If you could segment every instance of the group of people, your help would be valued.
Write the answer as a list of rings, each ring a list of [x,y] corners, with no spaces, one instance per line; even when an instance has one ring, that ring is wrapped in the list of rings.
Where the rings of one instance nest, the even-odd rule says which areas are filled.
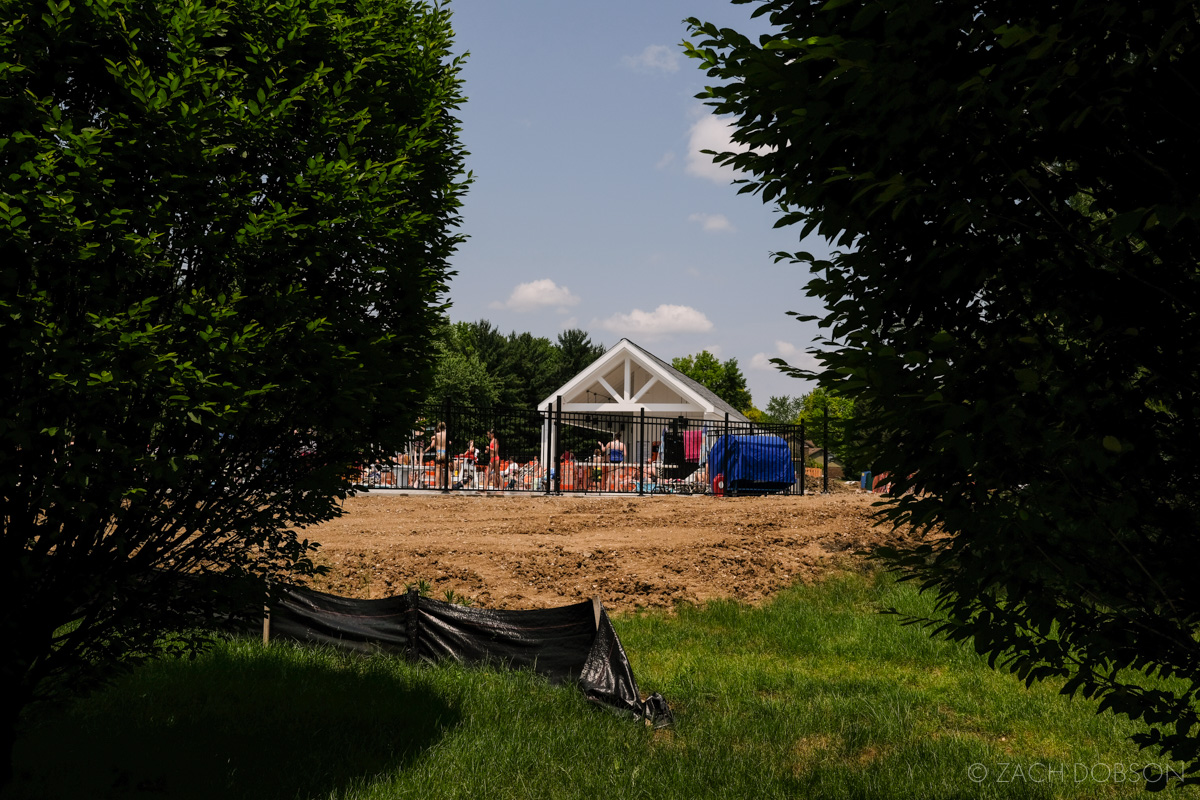
[[[565,485],[574,490],[619,491],[631,491],[639,477],[650,484],[657,479],[658,441],[652,443],[650,462],[640,465],[629,462],[627,449],[620,432],[615,432],[610,442],[597,441],[597,446],[588,458],[578,458],[568,450],[562,454],[564,478],[569,482]]]
[[[499,442],[491,428],[487,432],[488,440],[483,451],[477,448],[473,439],[469,440],[466,451],[451,458],[445,422],[439,422],[427,446],[421,450],[422,457],[432,452],[435,468],[434,487],[450,486],[454,488],[461,488],[469,483],[474,483],[474,474],[481,469],[485,472],[483,488],[501,489],[506,488],[503,475],[504,467],[499,457]],[[459,477],[452,485],[449,479],[451,475]],[[448,472],[452,467],[454,472]]]
[[[455,473],[460,477],[453,488],[462,488],[474,482],[473,478],[479,471],[483,471],[484,477],[482,488],[489,489],[512,488],[507,486],[511,473],[511,464],[507,465],[502,462],[499,455],[500,444],[493,430],[487,430],[488,440],[483,451],[476,447],[475,440],[469,440],[466,450],[454,458]]]
[[[373,485],[415,488],[436,488],[448,485],[447,480],[452,475],[461,475],[465,483],[467,467],[473,473],[476,468],[486,469],[485,486],[499,488],[501,479],[498,441],[491,429],[487,433],[489,441],[483,453],[476,448],[474,440],[470,440],[466,453],[451,456],[446,422],[438,422],[426,445],[424,439],[425,431],[416,431],[413,446],[406,452],[394,454],[390,459],[376,462],[363,469],[362,482]],[[426,475],[426,464],[433,465],[432,475]],[[453,464],[453,473],[447,472]]]
[[[493,429],[487,431],[487,440],[481,450],[472,438],[463,452],[451,456],[446,423],[439,421],[425,444],[425,432],[418,432],[415,446],[409,452],[394,456],[391,464],[377,463],[364,471],[363,482],[383,486],[406,486],[410,488],[435,488],[540,491],[547,476],[537,456],[525,464],[501,461],[500,445]],[[628,462],[628,451],[619,431],[606,443],[600,440],[589,458],[577,459],[569,452],[562,453],[564,488],[588,491],[629,491],[638,479],[650,484],[658,482],[660,462],[660,441],[652,441],[648,462],[639,465]],[[427,476],[425,466],[431,457],[434,474]]]
[[[622,440],[622,434],[618,431],[608,443],[596,442],[599,446],[594,452],[590,468],[590,484],[603,491],[615,491],[626,488],[629,477],[627,468],[623,466],[626,459],[626,447]]]

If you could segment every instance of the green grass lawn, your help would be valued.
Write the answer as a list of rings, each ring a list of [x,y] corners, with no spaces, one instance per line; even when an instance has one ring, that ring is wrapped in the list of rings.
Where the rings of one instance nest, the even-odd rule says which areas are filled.
[[[552,687],[533,675],[454,667],[412,667],[399,660],[247,642],[225,642],[199,661],[165,661],[145,667],[102,692],[31,722],[17,752],[17,783],[6,796],[60,798],[419,798],[592,797],[867,798],[1084,798],[1141,796],[1145,785],[1133,769],[1159,760],[1126,742],[1135,725],[1057,695],[1054,685],[1027,689],[1012,676],[993,672],[966,647],[937,642],[877,611],[890,605],[918,614],[928,601],[886,579],[842,576],[813,587],[796,587],[761,609],[723,602],[614,619],[644,692],[662,691],[676,712],[675,728],[656,731],[591,706],[571,687]]]

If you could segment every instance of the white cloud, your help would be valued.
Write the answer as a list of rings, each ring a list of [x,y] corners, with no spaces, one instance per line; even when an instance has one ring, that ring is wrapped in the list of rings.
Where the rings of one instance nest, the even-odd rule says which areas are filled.
[[[675,160],[676,154],[672,151],[668,151],[655,163],[655,168],[660,170],[671,164]]]
[[[639,55],[633,56],[626,55],[622,59],[622,63],[625,67],[644,72],[657,71],[672,73],[679,71],[682,58],[681,52],[667,45],[649,45]]]
[[[773,366],[769,360],[772,357],[766,353],[762,352],[755,354],[751,359],[749,366],[754,369],[765,370],[773,368]]]
[[[691,222],[700,222],[704,230],[710,232],[733,232],[736,230],[727,217],[721,214],[713,214],[693,213],[687,218]]]
[[[577,305],[580,301],[579,297],[573,294],[565,287],[560,287],[549,279],[541,279],[530,282],[518,284],[505,302],[494,301],[489,306],[493,308],[504,309],[520,312],[526,312],[551,307],[557,308],[560,313],[565,313],[568,307]]]
[[[776,340],[775,345],[777,351],[782,358],[788,358],[804,353],[798,347],[788,342],[780,340]]]
[[[679,333],[702,333],[712,329],[713,323],[701,312],[688,306],[663,304],[649,312],[637,308],[628,314],[618,313],[600,322],[599,326],[605,330],[624,336],[638,336],[648,339]]]
[[[711,156],[700,151],[711,150],[718,153],[725,152],[746,152],[749,147],[730,141],[734,126],[729,118],[721,118],[705,113],[690,127],[686,170],[687,174],[725,184],[740,177],[741,173],[728,166],[713,163]]]
[[[750,368],[758,370],[774,371],[779,368],[770,362],[770,358],[783,358],[791,367],[813,370],[820,369],[821,365],[813,355],[786,341],[776,340],[774,353],[759,352],[754,355],[750,362]]]

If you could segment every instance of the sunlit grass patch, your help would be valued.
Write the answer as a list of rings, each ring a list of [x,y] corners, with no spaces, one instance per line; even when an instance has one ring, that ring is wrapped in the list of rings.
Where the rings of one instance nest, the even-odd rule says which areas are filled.
[[[886,579],[849,575],[788,590],[758,609],[729,602],[620,616],[614,621],[644,691],[662,691],[676,712],[676,726],[656,731],[591,705],[572,687],[553,687],[535,675],[454,665],[414,666],[397,659],[247,642],[227,642],[196,662],[159,662],[32,728],[21,745],[19,796],[136,796],[139,784],[163,797],[345,798],[670,797],[790,798],[1135,797],[1144,790],[1131,780],[1074,780],[1073,765],[1136,765],[1155,760],[1127,743],[1133,723],[1094,711],[1096,705],[1062,698],[1050,683],[1027,689],[1013,676],[993,671],[966,645],[935,641],[879,611],[893,605],[920,614],[930,601]],[[83,754],[70,781],[57,769],[63,750]]]

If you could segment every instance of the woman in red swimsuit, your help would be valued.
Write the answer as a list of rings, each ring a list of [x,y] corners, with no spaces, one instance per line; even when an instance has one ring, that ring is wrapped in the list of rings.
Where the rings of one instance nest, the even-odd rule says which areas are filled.
[[[485,488],[493,488],[500,489],[501,485],[500,472],[501,466],[499,462],[499,446],[493,430],[489,430],[487,433],[489,440],[487,447],[489,455],[485,480]]]

